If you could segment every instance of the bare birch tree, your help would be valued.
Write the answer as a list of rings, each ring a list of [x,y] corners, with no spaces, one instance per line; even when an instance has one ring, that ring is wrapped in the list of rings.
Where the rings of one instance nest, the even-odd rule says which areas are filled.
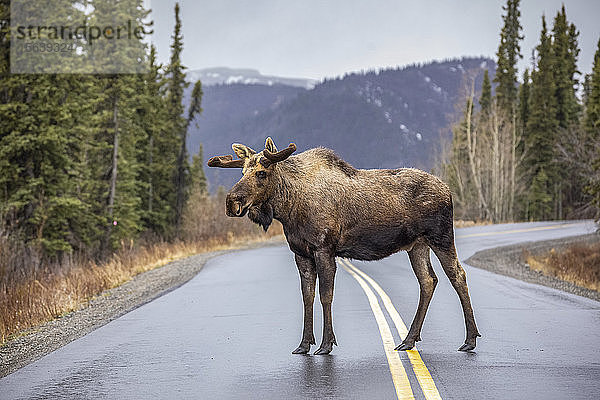
[[[513,112],[511,116],[493,100],[487,113],[478,112],[474,106],[475,93],[473,79],[471,79],[466,94],[466,103],[463,120],[453,126],[454,137],[448,164],[445,169],[450,184],[455,193],[458,215],[462,218],[499,222],[512,221],[515,217],[515,198],[525,189],[518,185],[521,158],[519,147],[522,138]]]

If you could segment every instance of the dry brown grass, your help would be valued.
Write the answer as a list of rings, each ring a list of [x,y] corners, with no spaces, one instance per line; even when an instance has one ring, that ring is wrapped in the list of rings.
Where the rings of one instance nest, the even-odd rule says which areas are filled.
[[[470,220],[454,220],[454,228],[462,228],[476,226],[490,225],[493,223],[490,221],[482,221],[476,220],[478,221]]]
[[[198,197],[191,204],[184,225],[184,240],[172,243],[158,242],[147,244],[122,243],[121,249],[105,262],[97,263],[81,257],[73,257],[51,265],[42,265],[34,250],[21,245],[0,232],[0,345],[21,332],[79,308],[103,291],[120,285],[142,272],[156,268],[177,259],[203,252],[232,248],[248,242],[264,240],[283,233],[281,225],[275,222],[267,234],[246,219],[225,218],[222,198],[216,198]]]
[[[552,249],[548,252],[539,255],[525,254],[525,259],[532,269],[539,271],[546,275],[555,277],[595,291],[600,291],[600,243],[592,244],[575,244],[561,250]]]

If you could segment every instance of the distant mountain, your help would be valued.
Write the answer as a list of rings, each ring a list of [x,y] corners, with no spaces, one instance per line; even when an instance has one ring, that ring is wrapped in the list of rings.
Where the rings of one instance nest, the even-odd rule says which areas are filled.
[[[231,144],[235,142],[245,143],[246,139],[241,136],[241,127],[262,113],[272,109],[277,109],[281,104],[294,98],[301,92],[306,92],[304,88],[286,85],[276,85],[270,86],[253,84],[249,85],[236,83],[227,85],[203,86],[202,114],[198,119],[197,125],[191,125],[187,142],[190,154],[195,154],[202,142],[205,159],[217,154],[232,154]],[[235,173],[228,170],[205,168],[211,189],[216,189],[220,184],[230,187],[239,176],[239,172]],[[189,96],[191,85],[187,92]]]
[[[430,170],[439,151],[441,140],[451,138],[450,122],[456,117],[456,107],[469,76],[475,78],[476,90],[480,90],[484,70],[488,69],[491,76],[495,74],[495,62],[486,58],[463,58],[452,60],[363,73],[352,73],[340,78],[323,81],[311,89],[283,84],[223,84],[205,87],[203,103],[204,111],[198,121],[198,128],[190,130],[189,151],[196,151],[199,143],[203,144],[205,157],[231,153],[231,142],[245,143],[260,152],[267,136],[272,136],[277,146],[284,147],[291,141],[296,143],[300,151],[317,146],[331,147],[347,161],[359,168],[394,168],[409,166]],[[205,168],[212,190],[219,185],[229,187],[239,179],[241,173],[215,168]]]
[[[294,78],[288,78],[262,75],[258,70],[250,69],[235,69],[224,67],[211,68],[198,70],[194,70],[186,72],[187,79],[193,82],[201,80],[204,86],[210,86],[220,84],[255,84],[271,86],[274,85],[283,85],[306,88],[307,89],[314,87],[318,81],[312,79]]]

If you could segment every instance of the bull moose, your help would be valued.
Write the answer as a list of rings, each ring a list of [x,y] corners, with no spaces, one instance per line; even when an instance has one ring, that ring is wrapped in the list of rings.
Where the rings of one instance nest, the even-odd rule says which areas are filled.
[[[419,304],[408,334],[396,350],[409,350],[421,339],[420,334],[425,315],[438,280],[430,262],[429,249],[433,250],[460,299],[466,326],[466,339],[459,351],[474,350],[479,333],[475,322],[464,271],[457,258],[454,242],[452,197],[448,186],[431,174],[413,168],[363,170],[355,168],[340,158],[331,150],[324,148],[314,148],[293,156],[297,146],[293,143],[279,152],[270,136],[263,151],[257,152],[241,143],[231,145],[238,159],[230,155],[212,157],[208,162],[209,167],[242,168],[243,175],[226,196],[226,214],[231,217],[242,217],[246,215],[266,231],[274,219],[281,222],[289,247],[294,254],[300,277],[304,308],[303,338],[293,354],[307,354],[315,340],[313,329],[313,306],[317,276],[324,320],[322,342],[315,354],[329,354],[336,340],[333,330],[331,307],[333,298],[336,267],[335,256],[361,260],[378,260],[405,249],[420,286]]]

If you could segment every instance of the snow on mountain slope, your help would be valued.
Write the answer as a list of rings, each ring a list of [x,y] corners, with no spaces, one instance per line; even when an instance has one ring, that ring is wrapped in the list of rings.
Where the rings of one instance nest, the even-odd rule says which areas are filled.
[[[309,89],[315,86],[318,82],[317,80],[300,78],[290,78],[262,75],[258,70],[252,69],[238,69],[223,67],[210,68],[197,70],[187,71],[187,79],[192,82],[199,80],[206,86],[210,86],[220,84],[258,84],[271,86],[274,85],[284,85]]]

